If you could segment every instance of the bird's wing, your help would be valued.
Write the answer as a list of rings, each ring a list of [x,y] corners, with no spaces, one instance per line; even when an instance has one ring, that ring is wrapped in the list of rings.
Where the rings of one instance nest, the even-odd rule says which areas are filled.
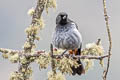
[[[68,18],[68,22],[73,23],[75,24],[77,29],[78,29],[78,28],[77,24],[73,21],[69,19]]]
[[[78,31],[78,27],[77,23],[76,23],[73,21],[69,19],[68,18],[68,22],[73,23],[74,23]],[[82,42],[80,44],[80,48],[78,50],[78,55],[82,55],[81,54]]]

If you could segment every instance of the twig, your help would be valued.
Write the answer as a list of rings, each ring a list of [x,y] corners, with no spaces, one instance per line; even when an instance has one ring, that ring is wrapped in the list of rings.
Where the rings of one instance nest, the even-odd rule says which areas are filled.
[[[70,57],[80,59],[93,59],[100,60],[104,58],[109,57],[109,55],[98,56],[94,56],[84,55],[79,56],[75,55],[65,54],[63,55],[68,58]],[[54,55],[54,58],[63,58],[63,56],[59,55]]]
[[[55,61],[54,60],[53,49],[53,45],[51,43],[50,48],[51,52],[50,53],[52,60],[51,58],[51,63],[52,69],[54,76],[56,74]]]
[[[109,70],[110,62],[110,58],[112,46],[112,42],[110,30],[109,26],[110,28],[109,23],[109,18],[107,14],[106,1],[107,0],[103,0],[103,1],[104,15],[106,24],[107,34],[108,32],[109,45],[108,54],[110,55],[108,57],[107,68],[108,69],[104,70],[103,75],[103,80],[106,80],[108,71]]]
[[[101,39],[98,39],[97,43],[96,41],[96,45],[99,45],[101,41]]]
[[[0,48],[0,52],[5,53],[10,53],[8,52],[16,53],[20,53],[20,51],[19,50],[15,50],[3,48]]]
[[[51,58],[51,63],[53,74],[54,76],[56,73],[55,63],[54,59],[53,50],[53,46],[54,45],[50,44],[50,50],[51,50],[50,54],[52,59]]]
[[[65,50],[61,55],[62,56],[69,50]]]

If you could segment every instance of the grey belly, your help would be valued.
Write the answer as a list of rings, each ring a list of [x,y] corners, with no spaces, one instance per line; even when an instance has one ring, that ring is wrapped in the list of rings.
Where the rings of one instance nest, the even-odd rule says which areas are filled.
[[[53,43],[55,46],[55,47],[63,49],[73,49],[81,47],[80,46],[80,39],[77,35],[73,34],[59,34],[55,36],[54,35],[54,39]]]

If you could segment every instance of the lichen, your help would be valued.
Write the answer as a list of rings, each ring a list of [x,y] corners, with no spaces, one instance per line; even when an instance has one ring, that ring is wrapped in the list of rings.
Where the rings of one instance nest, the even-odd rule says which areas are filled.
[[[51,58],[49,54],[45,53],[44,54],[38,57],[35,61],[38,65],[39,63],[39,69],[41,70],[42,69],[46,69],[48,66],[50,62]]]
[[[58,72],[55,74],[51,71],[49,72],[48,73],[48,80],[66,80],[64,75],[60,72]]]
[[[31,8],[30,10],[29,8],[28,15],[32,16],[33,15],[35,11],[34,8]]]
[[[82,55],[85,55],[90,56],[88,55],[95,56],[100,56],[104,55],[104,50],[101,44],[92,43],[88,43],[86,46],[86,48],[82,50]],[[94,66],[94,60],[86,59],[83,60],[85,64],[85,71],[89,71],[87,70],[91,68]],[[100,60],[100,64],[103,68],[104,64],[103,60]]]
[[[64,74],[70,74],[71,75],[72,74],[72,70],[71,67],[73,66],[78,67],[79,65],[77,62],[77,60],[70,57],[70,58],[65,57],[61,59],[57,59],[56,67],[57,65],[58,69],[59,70]]]

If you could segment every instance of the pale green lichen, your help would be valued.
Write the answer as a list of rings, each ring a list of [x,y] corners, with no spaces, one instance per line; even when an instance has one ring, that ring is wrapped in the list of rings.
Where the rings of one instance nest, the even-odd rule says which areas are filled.
[[[31,47],[30,43],[26,41],[24,44],[23,48],[25,49],[23,50],[26,50],[30,48]]]
[[[31,8],[30,10],[29,8],[28,15],[32,16],[33,15],[35,11],[34,8]]]
[[[77,60],[72,58],[67,58],[65,57],[61,59],[56,59],[57,61],[56,66],[58,67],[58,71],[59,69],[62,73],[66,74],[70,74],[71,76],[72,72],[72,69],[70,68],[74,66],[77,67],[80,65],[77,63]]]
[[[59,55],[63,53],[65,51],[62,49],[56,49],[53,51],[54,55]]]
[[[26,41],[24,44],[23,48],[24,48],[25,53],[28,53],[33,54],[35,50],[36,46],[35,43],[33,43]]]
[[[39,19],[35,19],[36,23],[36,24],[33,25],[35,26],[31,25],[28,27],[27,27],[25,31],[27,35],[28,39],[29,40],[25,42],[24,46],[23,46],[26,51],[29,49],[32,49],[33,47],[36,48],[36,45],[32,42],[35,40],[40,40],[40,37],[36,35],[39,33],[40,29],[43,29],[45,24],[44,25],[44,21],[42,17]]]
[[[94,43],[91,43],[87,44],[85,49],[82,50],[82,55],[87,55],[90,56],[88,55],[95,56],[100,56],[104,55],[104,50],[101,44],[100,43],[98,44]],[[85,62],[85,71],[89,71],[87,70],[91,68],[94,66],[94,60],[86,59],[82,60]],[[103,60],[100,60],[100,63],[103,68],[104,64]]]
[[[5,53],[10,53],[12,51],[9,49],[0,48],[0,52]]]
[[[41,70],[42,69],[46,69],[48,66],[51,60],[51,58],[49,54],[45,53],[43,54],[36,59],[35,62],[39,64],[39,69]]]
[[[17,72],[17,71],[11,73],[10,76],[10,80],[33,80],[29,77],[32,75],[32,69],[30,67],[26,69],[22,68],[21,72]],[[25,76],[28,78],[24,79],[24,77]]]
[[[86,45],[86,47],[82,52],[83,55],[89,55],[102,56],[104,54],[104,50],[101,44],[97,45],[96,43],[90,43]]]
[[[19,59],[19,55],[17,53],[13,55],[10,55],[8,59],[13,63],[17,63]]]
[[[85,59],[83,60],[85,64],[85,71],[89,71],[87,70],[91,68],[95,65],[94,64],[93,60]]]
[[[10,80],[24,80],[23,77],[24,76],[20,73],[16,71],[17,72],[12,72],[10,75]]]
[[[33,34],[36,35],[38,34],[39,28],[38,26],[34,26],[34,28],[31,24],[30,26],[26,28],[25,33],[26,31],[27,35],[31,35],[32,37]]]
[[[35,19],[36,21],[36,25],[39,29],[43,29],[45,25],[44,22],[43,17],[39,18],[41,19]]]
[[[3,58],[8,59],[9,54],[7,53],[3,53],[2,56]]]
[[[31,67],[26,68],[28,69],[24,68],[23,69],[22,67],[21,72],[25,74],[23,75],[29,76],[27,77],[32,76],[32,72],[33,72],[31,68]]]
[[[48,73],[48,80],[66,80],[64,75],[60,72],[58,72],[55,74],[51,71],[49,72]]]
[[[8,59],[13,63],[17,63],[19,58],[19,54],[18,51],[16,51],[8,49],[2,49],[0,50],[3,54],[2,55],[3,58]]]
[[[101,58],[100,63],[101,67],[105,68],[104,67],[104,60],[102,59]]]
[[[35,36],[35,39],[39,41],[40,39],[40,37],[39,36]]]
[[[25,64],[29,63],[29,62],[25,56],[21,56],[20,58],[20,62],[21,64]]]
[[[48,13],[48,9],[51,8],[55,8],[56,10],[56,0],[46,0],[45,5],[46,12]]]

